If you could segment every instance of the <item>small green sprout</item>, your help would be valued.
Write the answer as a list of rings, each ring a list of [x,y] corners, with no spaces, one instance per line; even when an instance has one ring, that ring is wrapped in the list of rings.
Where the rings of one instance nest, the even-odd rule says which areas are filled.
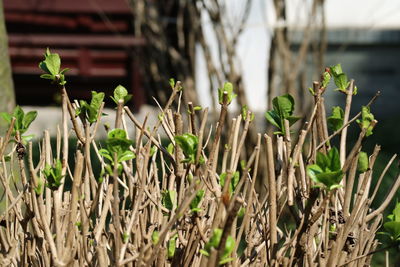
[[[190,204],[190,208],[191,212],[196,213],[200,212],[201,210],[201,208],[199,208],[199,205],[203,198],[205,194],[205,191],[203,190],[198,190],[195,197]]]
[[[44,170],[42,171],[47,181],[46,186],[47,187],[52,190],[56,190],[61,186],[64,175],[62,175],[62,165],[61,161],[58,159],[54,161],[54,165],[46,164]]]
[[[169,81],[169,83],[171,87],[171,89],[174,89],[175,85],[175,79],[174,78],[170,78]]]
[[[163,206],[170,211],[176,209],[177,205],[177,192],[174,190],[166,190],[162,192],[162,197],[161,201]]]
[[[167,247],[167,253],[168,259],[172,259],[174,257],[176,249],[176,239],[178,238],[178,234],[173,235],[170,239],[169,239]]]
[[[186,157],[182,162],[183,163],[188,163],[195,164],[198,144],[198,137],[194,135],[189,133],[185,133],[185,134],[175,136],[174,138],[177,145],[182,148],[183,152]],[[204,163],[204,158],[200,156],[200,163]]]
[[[244,105],[242,108],[242,116],[245,121],[247,119],[248,109],[247,105]],[[254,113],[252,112],[251,111],[250,120],[251,121],[253,121],[255,117]]]
[[[362,106],[361,116],[361,120],[359,119],[355,121],[360,125],[360,126],[362,129],[366,129],[366,138],[374,133],[372,131],[375,125],[374,120],[375,122],[374,115],[370,112],[370,108],[367,106]]]
[[[286,130],[284,124],[285,119],[289,121],[289,126],[291,126],[301,118],[299,117],[293,116],[293,113],[295,106],[294,98],[289,94],[287,94],[280,96],[276,97],[272,100],[273,108],[272,110],[266,112],[265,116],[268,121],[280,130],[273,133],[275,134],[284,135]]]
[[[202,107],[200,106],[196,106],[192,108],[194,109],[192,110],[197,111],[202,110]],[[190,109],[187,110],[188,114],[192,114],[191,113]]]
[[[127,243],[128,242],[130,237],[129,233],[125,232],[124,231],[122,238],[123,236],[123,243]]]
[[[344,116],[344,112],[342,108],[338,106],[334,106],[333,108],[332,106],[332,115],[329,117],[327,119],[328,128],[332,131],[334,131],[334,132],[338,130],[343,126]]]
[[[200,253],[208,257],[210,256],[212,248],[217,249],[218,249],[221,239],[223,231],[221,229],[217,228],[213,230],[213,233],[210,239],[205,245],[204,249],[200,249]],[[235,240],[232,236],[228,236],[228,237],[225,244],[224,251],[219,260],[219,265],[222,265],[227,263],[233,260],[233,258],[229,257],[230,255],[233,251],[235,247]]]
[[[385,232],[380,233],[389,236],[392,242],[400,242],[400,202],[397,202],[397,203],[394,209],[391,214],[387,216],[388,222],[384,223],[383,228],[384,226]]]
[[[38,183],[37,186],[35,186],[34,190],[37,196],[39,196],[43,193],[44,185],[42,179],[39,178],[37,182]]]
[[[239,183],[240,176],[239,171],[235,171],[231,178],[231,180],[229,186],[229,191],[230,195],[232,195],[236,188],[238,183]],[[222,173],[220,176],[220,184],[222,188],[224,187],[227,174],[228,173]]]
[[[135,155],[129,148],[134,142],[128,139],[127,138],[126,132],[122,129],[117,128],[110,131],[106,140],[106,148],[100,149],[99,152],[103,157],[109,161],[109,163],[105,165],[105,169],[109,175],[113,175],[114,158],[115,153],[117,157],[117,166],[118,174],[121,174],[123,169],[122,162],[136,158]]]
[[[341,64],[336,64],[338,65],[331,66],[330,69],[332,75],[334,79],[335,84],[337,87],[337,89],[336,90],[346,93],[348,87],[350,83],[347,76],[342,70]]]
[[[174,152],[174,147],[173,143],[170,143],[167,147],[167,152],[172,155]]]
[[[77,221],[75,224],[76,227],[77,225],[78,230],[81,231],[82,231],[82,222],[81,221]]]
[[[322,75],[322,81],[321,86],[322,88],[326,88],[329,84],[331,79],[331,75],[329,71],[325,71]]]
[[[233,91],[233,87],[232,83],[228,82],[226,82],[223,87],[224,88],[219,88],[218,91],[219,102],[222,106],[223,102],[223,96],[225,91],[227,94],[227,104],[229,105],[232,101],[233,99],[237,97],[237,96]]]
[[[152,146],[150,149],[150,157],[154,157],[153,156],[157,151],[157,147],[156,146]]]
[[[25,143],[32,139],[35,135],[22,136],[28,129],[32,122],[36,119],[37,115],[37,111],[31,111],[27,113],[25,113],[21,107],[17,105],[14,109],[13,113],[10,114],[5,112],[1,112],[0,115],[10,126],[13,117],[16,119],[14,125],[12,133],[13,136],[15,136],[17,131],[20,133],[22,141]]]
[[[110,96],[113,101],[118,105],[119,101],[122,100],[123,104],[126,104],[132,97],[132,95],[128,93],[127,89],[121,85],[118,85],[114,90],[113,96]]]
[[[154,230],[151,237],[152,242],[155,246],[159,241],[159,232],[155,230]]]
[[[102,92],[97,93],[96,91],[92,91],[92,98],[90,104],[89,104],[84,100],[80,100],[80,105],[76,110],[76,116],[81,116],[86,119],[91,124],[97,121],[98,114],[101,106],[104,99],[104,93]]]
[[[329,151],[326,155],[320,152],[317,153],[316,165],[314,164],[307,166],[307,173],[312,180],[319,186],[323,185],[328,191],[330,191],[341,186],[340,183],[342,179],[343,175],[343,171],[341,169],[339,154],[338,150],[334,147],[329,150]]]
[[[57,83],[62,86],[66,84],[65,78],[64,74],[68,71],[68,69],[64,69],[60,71],[61,64],[61,60],[59,55],[56,53],[51,53],[49,49],[48,47],[44,55],[44,60],[39,63],[39,68],[43,70],[45,73],[40,76],[41,78],[46,79],[52,80],[52,81]]]
[[[359,154],[358,161],[357,170],[362,173],[366,172],[369,168],[369,164],[368,155],[366,152],[361,151]]]

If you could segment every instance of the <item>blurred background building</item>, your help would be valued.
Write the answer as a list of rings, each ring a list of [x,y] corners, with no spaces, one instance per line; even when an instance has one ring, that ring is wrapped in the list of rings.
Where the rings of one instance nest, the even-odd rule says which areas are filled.
[[[73,99],[90,98],[90,90],[103,91],[110,95],[117,84],[122,84],[130,90],[135,96],[133,106],[139,108],[145,100],[137,62],[134,55],[137,48],[145,43],[143,38],[135,38],[133,34],[132,15],[129,5],[123,0],[89,0],[85,1],[77,0],[49,0],[33,1],[27,0],[4,0],[5,17],[8,33],[9,49],[12,65],[16,97],[18,104],[44,106],[57,102],[57,91],[45,81],[39,78],[40,70],[37,63],[43,59],[43,51],[47,47],[61,55],[63,67],[70,68],[68,72],[70,94]]]

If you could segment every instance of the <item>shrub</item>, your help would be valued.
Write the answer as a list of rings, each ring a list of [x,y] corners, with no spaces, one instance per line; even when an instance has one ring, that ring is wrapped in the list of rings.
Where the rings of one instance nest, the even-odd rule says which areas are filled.
[[[45,73],[42,77],[53,81],[62,94],[62,128],[57,137],[57,153],[53,154],[49,135],[46,131],[40,143],[41,159],[35,163],[32,159],[32,143],[28,143],[26,148],[20,137],[36,116],[32,112],[26,120],[18,115],[2,115],[9,123],[9,130],[0,145],[0,178],[5,191],[6,210],[1,214],[0,243],[2,265],[65,266],[118,266],[127,265],[216,266],[220,265],[289,266],[343,266],[354,262],[358,266],[369,264],[378,244],[376,233],[382,222],[382,214],[400,186],[399,175],[387,194],[387,198],[374,210],[371,205],[385,176],[384,170],[377,184],[372,185],[371,180],[375,161],[380,149],[378,145],[370,156],[361,151],[364,139],[371,134],[377,122],[370,111],[370,101],[355,118],[349,119],[350,103],[355,91],[354,82],[347,79],[340,66],[334,66],[323,74],[321,82],[316,82],[310,91],[315,102],[312,113],[301,130],[290,129],[299,118],[294,115],[294,99],[289,95],[279,96],[273,100],[273,109],[266,113],[266,120],[278,129],[273,136],[257,134],[256,143],[246,159],[244,151],[249,128],[253,122],[254,116],[245,106],[242,113],[227,121],[228,106],[235,97],[232,85],[227,82],[218,92],[221,111],[214,128],[208,125],[208,108],[201,109],[189,103],[187,114],[182,114],[172,108],[172,104],[183,93],[181,83],[171,80],[171,96],[158,117],[158,121],[152,129],[147,128],[146,121],[140,123],[125,104],[130,97],[121,85],[116,88],[113,98],[117,105],[114,129],[110,129],[104,148],[100,148],[95,138],[102,115],[104,94],[93,92],[91,103],[79,101],[72,105],[66,90],[65,70],[60,71],[61,58],[48,50],[40,67]],[[326,118],[323,95],[331,77],[331,73],[340,93],[345,94],[347,101],[344,110],[335,108],[332,116]],[[391,246],[399,241],[399,204],[382,229],[391,237]],[[68,120],[72,120],[73,132],[77,138],[74,167],[68,165],[69,134]],[[347,127],[358,118],[360,129],[358,141],[350,149],[346,141]],[[92,166],[90,152],[93,147],[103,170],[99,176],[95,176]],[[159,136],[162,127],[170,145],[163,145]],[[329,141],[340,136],[340,148],[333,147]],[[135,138],[131,139],[127,127],[131,123],[135,131]],[[14,138],[18,146],[7,144]],[[64,186],[66,181],[73,185],[69,188]],[[328,136],[328,123],[333,132]],[[187,121],[181,118],[185,115],[189,116]]]

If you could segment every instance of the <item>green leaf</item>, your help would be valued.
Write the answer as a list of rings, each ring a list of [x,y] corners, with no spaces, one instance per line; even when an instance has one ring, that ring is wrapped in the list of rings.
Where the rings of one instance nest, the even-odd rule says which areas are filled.
[[[280,130],[275,133],[284,135],[285,133],[284,121],[286,118],[289,122],[289,126],[291,126],[301,118],[299,117],[293,116],[294,106],[294,100],[292,96],[288,94],[276,97],[272,100],[273,110],[267,111],[265,115],[266,119]]]
[[[85,101],[84,100],[80,100],[80,106],[76,111],[76,116],[80,116],[81,115],[85,117],[88,121],[89,123],[93,123],[97,121],[97,119],[99,111],[104,99],[104,94],[103,92],[97,93],[96,91],[92,91],[92,98],[90,104],[90,105]]]
[[[35,136],[34,134],[30,134],[32,135],[27,135],[21,136],[22,142],[24,144],[25,144],[32,140]]]
[[[5,112],[1,112],[0,115],[9,125],[11,123],[12,119],[13,116],[10,114]]]
[[[123,153],[129,149],[129,148],[133,143],[134,142],[128,139],[126,133],[123,129],[119,129],[117,128],[112,130],[108,133],[108,137],[106,140],[106,146],[111,155],[116,152],[118,157],[119,156]]]
[[[232,194],[236,188],[237,185],[239,181],[240,177],[239,171],[234,171],[236,172],[232,175],[229,187],[229,193]],[[226,173],[222,173],[220,176],[220,184],[222,188],[224,187],[227,174]]]
[[[347,88],[349,85],[348,79],[346,75],[343,72],[340,64],[336,64],[338,65],[332,66],[331,65],[330,70],[334,79],[335,84],[341,92],[346,92]]]
[[[27,129],[34,120],[36,119],[37,115],[37,111],[31,111],[29,112],[24,116],[22,121],[22,125],[24,129]]]
[[[59,85],[65,85],[66,84],[65,77],[63,74],[59,74],[59,78],[60,76],[59,81]]]
[[[61,60],[58,54],[56,53],[50,53],[50,51],[47,47],[47,50],[45,54],[44,55],[45,59],[43,61],[39,63],[39,67],[44,71],[49,74],[56,76],[60,71]]]
[[[390,220],[398,222],[400,222],[400,202],[397,202],[395,207],[392,213],[392,214],[387,217],[391,216],[390,217]]]
[[[17,105],[14,109],[13,113],[9,114],[4,112],[0,113],[1,117],[10,125],[11,121],[14,116],[15,120],[13,131],[12,134],[15,135],[17,130],[18,131],[19,131],[21,135],[27,131],[30,125],[36,117],[37,116],[37,112],[35,111],[31,111],[26,114],[24,112],[21,107]],[[26,136],[27,139],[30,136]]]
[[[157,147],[156,146],[152,146],[150,149],[150,157],[154,157],[153,156],[157,151]]]
[[[205,248],[206,251],[209,252],[211,251],[211,248],[217,249],[219,245],[222,234],[222,230],[218,228],[217,228],[213,230],[213,233],[209,241],[206,243]]]
[[[320,152],[317,153],[316,164],[311,165],[307,166],[307,173],[314,182],[318,184],[323,184],[328,190],[332,190],[336,188],[340,187],[340,182],[343,176],[343,173],[341,169],[340,163],[340,159],[338,150],[334,147],[328,151],[327,155]]]
[[[152,242],[155,246],[159,241],[159,232],[155,230],[154,230],[151,237],[152,241]]]
[[[200,252],[203,256],[204,255],[208,257],[210,256],[209,252],[205,251],[207,250],[201,249],[200,248]]]
[[[362,173],[366,172],[368,170],[369,166],[368,154],[365,152],[361,151],[359,155],[358,161],[357,170]]]
[[[23,125],[24,112],[21,107],[17,105],[14,110],[13,115],[16,119],[14,126],[15,131],[20,130],[24,130]]]
[[[118,162],[120,162],[120,163],[124,161],[130,160],[135,158],[135,154],[131,151],[130,150],[123,152],[118,158]]]
[[[357,95],[358,91],[358,90],[357,86],[354,86],[353,93],[353,95]]]
[[[168,153],[172,155],[174,152],[174,147],[173,143],[170,143],[167,147],[167,149]]]
[[[219,103],[222,104],[223,104],[223,98],[224,92],[227,92],[227,104],[230,104],[234,98],[236,98],[237,95],[233,93],[233,87],[232,83],[228,82],[226,82],[223,87],[224,88],[219,88],[218,91]]]
[[[300,117],[295,116],[291,116],[286,118],[289,122],[289,126],[291,126],[300,119],[302,118]]]
[[[235,247],[235,240],[232,236],[228,236],[226,241],[224,249],[223,254],[219,262],[220,265],[225,264],[233,260],[234,259],[229,257],[229,256],[233,251]]]
[[[228,257],[223,259],[222,258],[219,262],[219,265],[223,265],[234,260],[234,258]]]
[[[125,96],[124,99],[124,103],[126,103],[130,100],[132,99],[132,95],[130,94],[129,94]]]
[[[246,120],[248,111],[248,109],[247,105],[244,105],[242,108],[241,113],[242,111],[242,116],[243,120]]]
[[[129,240],[130,235],[129,234],[125,232],[124,234],[123,232],[123,243],[127,243]]]
[[[329,85],[329,84],[331,77],[330,73],[326,71],[325,71],[322,76],[323,76],[322,82],[322,86],[320,87],[325,88]]]
[[[329,158],[324,154],[320,152],[317,152],[316,161],[316,165],[317,165],[322,169],[320,170],[325,171],[328,167],[330,163]]]
[[[281,120],[285,119],[289,117],[293,114],[294,108],[294,100],[292,96],[288,94],[284,94],[286,95],[279,96],[274,98],[272,102],[274,110],[276,111]]]
[[[175,85],[175,79],[174,78],[170,78],[169,81],[169,83],[172,89],[174,89]]]
[[[185,161],[187,162],[194,163],[195,157],[196,157],[198,142],[198,137],[194,135],[189,133],[186,133],[182,135],[178,135],[174,137],[175,142],[181,147],[186,157]]]
[[[200,253],[206,256],[209,256],[212,248],[217,249],[218,249],[221,239],[223,231],[221,229],[217,228],[213,230],[213,233],[210,239],[205,245],[204,250],[201,250]],[[219,265],[220,265],[224,264],[233,260],[233,258],[229,258],[230,254],[234,251],[235,245],[235,240],[232,236],[228,236],[224,247],[223,254],[222,254],[220,259],[219,260]]]
[[[343,73],[341,66],[341,64],[336,64],[338,65],[334,65],[330,67],[330,70],[333,76],[337,76]]]
[[[62,75],[66,73],[66,72],[70,70],[69,68],[64,68],[66,69],[61,70],[60,74],[62,74]]]
[[[357,122],[362,129],[366,129],[366,137],[367,137],[373,134],[372,129],[373,131],[373,127],[374,127],[372,123],[374,120],[374,115],[370,112],[370,108],[367,106],[362,106],[361,117],[362,117],[361,120],[357,120]]]
[[[96,91],[92,91],[92,97],[91,101],[90,106],[97,111],[99,110],[103,102],[105,94],[102,92],[97,93]]]
[[[281,122],[279,115],[273,110],[270,110],[265,113],[265,116],[268,121],[279,129],[283,128],[282,127]]]
[[[52,80],[55,80],[55,76],[51,75],[53,74],[46,74],[48,73],[40,75],[40,78]]]
[[[124,104],[131,99],[132,96],[129,94],[128,93],[127,89],[121,85],[118,85],[114,90],[113,97],[111,97],[116,104],[118,104],[119,101],[122,100]]]
[[[332,147],[328,152],[328,155],[327,155],[329,162],[329,167],[328,165],[329,170],[336,171],[341,169],[340,157],[339,152],[336,147]]]
[[[345,92],[349,84],[347,76],[343,73],[334,78],[335,85],[336,85],[340,90]]]
[[[247,118],[248,109],[247,105],[244,105],[242,108],[242,116],[245,121]],[[253,121],[255,117],[254,113],[251,112],[250,115],[250,121]]]
[[[54,172],[57,178],[59,177],[60,181],[62,177],[62,175],[61,177],[62,173],[62,164],[60,160],[58,158],[55,163]]]
[[[57,81],[59,85],[65,85],[66,83],[64,73],[68,71],[68,69],[64,69],[60,72],[61,61],[60,56],[56,53],[51,53],[48,47],[44,55],[44,60],[39,63],[39,68],[43,70],[46,73],[39,76],[44,79],[49,79],[55,81]]]
[[[174,257],[176,249],[176,240],[178,236],[178,234],[174,234],[176,235],[172,236],[168,242],[168,247],[167,251],[168,259],[172,259]]]
[[[198,208],[198,207],[205,194],[205,191],[203,190],[198,190],[195,197],[190,204],[190,209],[191,207],[192,212],[198,212],[202,210]]]
[[[327,155],[324,154],[320,152],[317,153],[316,164],[324,171],[335,171],[340,170],[340,160],[339,153],[336,147],[332,147],[329,151]]]
[[[112,176],[113,174],[113,169],[111,165],[110,164],[106,164],[105,169],[108,175]]]
[[[308,176],[315,182],[318,183],[320,183],[320,181],[317,177],[317,175],[323,173],[324,171],[316,164],[311,164],[313,165],[308,165],[306,169],[307,171]]]
[[[125,131],[125,130],[117,128],[112,130],[108,133],[108,138],[113,139],[111,138],[126,139],[127,135]]]
[[[58,158],[54,163],[53,167],[49,164],[46,164],[44,169],[42,172],[47,180],[46,187],[50,188],[52,190],[57,190],[61,185],[61,181],[64,176],[62,174],[62,164],[61,162]]]
[[[100,155],[112,162],[113,162],[113,159],[110,154],[108,150],[104,149],[101,149],[98,151]]]
[[[343,174],[342,170],[331,172],[324,172],[318,165],[314,164],[312,165],[307,166],[307,173],[312,180],[317,183],[325,185],[329,190],[336,188],[339,184],[343,176]]]
[[[171,211],[176,208],[177,198],[177,196],[176,191],[172,190],[167,190],[163,192],[162,193],[162,203],[164,207]]]
[[[400,240],[400,222],[396,221],[391,221],[384,223],[384,229],[390,234],[391,238],[393,241],[397,241]]]
[[[240,219],[241,218],[245,215],[246,209],[243,207],[241,207],[238,212],[237,215]]]
[[[40,179],[38,179],[38,184],[34,189],[34,190],[37,196],[38,194],[38,196],[41,195],[43,192],[43,186],[44,188],[43,183],[44,182]]]
[[[333,108],[332,106],[332,114],[331,116],[327,118],[327,122],[328,126],[331,131],[336,131],[340,129],[343,125],[344,117],[344,112],[342,108],[338,106],[334,106]]]

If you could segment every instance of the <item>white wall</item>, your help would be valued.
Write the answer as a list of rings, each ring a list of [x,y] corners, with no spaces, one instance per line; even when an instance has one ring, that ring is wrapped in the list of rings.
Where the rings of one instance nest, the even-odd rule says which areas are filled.
[[[251,110],[263,110],[266,106],[266,68],[269,46],[269,31],[266,25],[266,11],[268,3],[264,0],[253,0],[253,4],[251,8],[249,19],[238,43],[237,50],[240,59],[236,67],[241,67],[240,72],[243,73],[245,86],[248,88],[247,97]],[[198,48],[197,71],[196,75],[198,92],[200,97],[201,105],[211,107],[211,99],[209,93],[209,86],[204,59],[203,60],[201,48]],[[203,20],[203,24],[207,40],[214,51],[214,62],[219,65],[219,61],[216,55],[217,47],[217,41],[211,27],[208,17],[204,15]],[[238,8],[242,8],[244,1],[240,0],[227,0],[227,7],[231,16],[229,19],[234,22],[237,13],[235,12]],[[213,97],[217,98],[217,88],[215,88]]]

